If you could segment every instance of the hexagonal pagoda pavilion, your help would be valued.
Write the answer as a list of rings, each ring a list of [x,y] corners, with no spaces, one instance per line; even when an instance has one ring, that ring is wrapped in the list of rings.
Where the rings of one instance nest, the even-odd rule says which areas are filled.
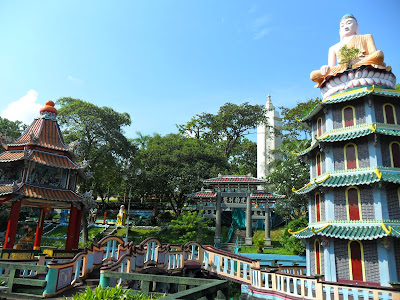
[[[339,48],[331,47],[330,53],[335,50],[338,66],[324,66],[319,70],[311,73],[311,77],[321,89],[323,99],[302,121],[312,129],[312,142],[310,147],[296,154],[310,163],[310,183],[294,192],[309,197],[309,227],[291,234],[306,241],[307,265],[307,275],[316,274],[324,275],[326,281],[335,282],[352,282],[384,286],[390,286],[390,282],[398,282],[400,278],[400,91],[394,89],[396,78],[389,67],[384,64],[382,51],[376,51],[371,35],[359,35],[358,24],[353,16],[347,15],[341,20],[341,38],[354,48],[359,50],[360,55],[346,64],[340,61],[342,42]]]
[[[17,228],[20,211],[23,206],[36,208],[40,211],[36,229],[34,244],[34,250],[39,250],[41,241],[45,213],[52,208],[63,209],[70,209],[70,214],[66,246],[66,250],[77,249],[78,247],[84,197],[75,192],[78,180],[85,178],[84,169],[87,163],[77,163],[72,149],[65,145],[56,117],[58,113],[54,106],[54,102],[48,101],[40,111],[40,117],[34,120],[28,129],[19,138],[12,142],[2,144],[6,151],[0,153],[0,203],[10,206],[11,210],[4,243],[4,248],[9,249],[14,247]]]

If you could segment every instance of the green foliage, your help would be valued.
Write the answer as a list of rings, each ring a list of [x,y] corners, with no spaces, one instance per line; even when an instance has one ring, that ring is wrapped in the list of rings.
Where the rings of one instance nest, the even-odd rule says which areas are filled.
[[[230,173],[233,174],[253,174],[253,175],[257,174],[257,143],[256,143],[245,138],[241,138],[240,142],[237,145],[232,152],[230,160],[229,159],[230,165]]]
[[[253,236],[253,244],[256,246],[257,250],[258,253],[262,253],[263,251],[264,244],[265,242],[263,237],[257,236],[259,237]]]
[[[202,216],[202,211],[199,212],[195,211],[191,212],[187,211],[178,216],[177,220],[172,220],[170,225],[169,225],[172,230],[173,235],[176,237],[174,242],[181,244],[184,244],[190,241],[195,241],[203,244],[203,235],[209,230],[205,220]]]
[[[400,91],[400,84],[396,84],[395,87],[395,89]]]
[[[184,136],[180,134],[169,134],[165,136],[156,134],[148,138],[144,146],[140,148],[136,157],[132,162],[133,168],[139,168],[143,171],[132,183],[133,190],[139,195],[145,198],[147,202],[155,200],[154,204],[156,208],[160,208],[160,203],[169,203],[176,215],[179,215],[187,198],[186,195],[200,189],[202,185],[202,179],[213,177],[218,175],[218,173],[227,168],[226,160],[221,152],[213,146],[201,140]]]
[[[119,300],[123,299],[128,300],[140,300],[155,299],[152,297],[148,297],[143,294],[133,295],[130,293],[129,289],[123,289],[119,284],[115,287],[111,288],[104,288],[104,289],[99,286],[94,290],[89,287],[87,287],[86,291],[74,295],[73,300],[112,300]]]
[[[267,178],[270,183],[270,189],[275,192],[286,196],[285,198],[278,201],[275,205],[275,211],[282,217],[287,220],[289,220],[307,214],[308,203],[305,197],[303,197],[292,192],[293,186],[297,189],[308,183],[309,179],[309,166],[304,163],[296,156],[291,151],[300,151],[297,149],[306,149],[309,144],[308,140],[285,139],[280,147],[276,151],[282,155],[282,160],[277,160],[271,165],[272,171],[267,177]]]
[[[218,146],[223,152],[227,158],[229,158],[237,145],[240,144],[242,138],[256,129],[257,125],[266,122],[265,109],[264,105],[252,105],[247,102],[237,105],[228,102],[221,106],[217,114],[206,113],[204,112],[195,116],[186,124],[182,125],[178,125],[180,132],[196,138],[205,140]]]
[[[26,125],[19,121],[11,121],[5,118],[0,118],[0,142],[2,138],[5,142],[9,142],[18,138],[21,134],[27,127]]]
[[[282,125],[281,132],[283,138],[298,139],[307,139],[311,138],[311,130],[302,123],[298,121],[307,115],[320,101],[318,97],[315,99],[311,99],[305,102],[298,102],[294,108],[280,107],[281,111],[282,119]]]
[[[296,238],[291,235],[288,230],[290,229],[294,232],[295,232],[304,228],[308,226],[308,222],[306,217],[301,217],[299,218],[294,220],[289,223],[285,228],[281,241],[283,246],[288,250],[290,250],[294,252],[294,254],[299,255],[305,255],[305,247],[302,242],[302,240]]]
[[[360,49],[359,49],[355,47],[349,47],[346,45],[344,45],[339,51],[339,52],[341,59],[340,63],[345,64],[347,64],[349,68],[351,68],[352,62],[354,59],[358,58],[358,57],[360,53]]]

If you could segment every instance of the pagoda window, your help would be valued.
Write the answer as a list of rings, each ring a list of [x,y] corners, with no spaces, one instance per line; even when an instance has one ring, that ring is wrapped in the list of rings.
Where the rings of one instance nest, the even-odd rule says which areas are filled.
[[[354,169],[358,168],[358,155],[357,146],[353,143],[348,143],[344,148],[344,149],[345,169]]]
[[[353,240],[348,243],[349,268],[350,274],[350,280],[365,281],[365,277],[364,256],[363,247],[362,242]]]
[[[315,196],[315,202],[316,218],[316,222],[320,222],[321,220],[321,202],[320,197],[321,199],[320,193],[316,193]],[[318,274],[320,274],[319,272]]]
[[[319,119],[318,117],[317,124],[317,135],[318,137],[322,135],[322,127],[323,129],[322,121],[322,117],[320,117]]]
[[[348,220],[361,220],[362,218],[361,209],[360,192],[358,188],[354,187],[350,187],[346,189],[346,196],[347,212]]]
[[[321,274],[321,254],[320,243],[318,239],[317,238],[314,242],[315,261],[315,273],[317,274]]]
[[[321,155],[320,153],[317,153],[316,158],[316,176],[320,176],[322,173]]]
[[[387,103],[383,105],[384,119],[384,123],[389,124],[397,124],[397,120],[395,111],[395,107],[391,104],[389,103]]]
[[[356,109],[352,106],[347,106],[343,108],[342,113],[343,127],[347,127],[356,125],[355,110]]]
[[[391,142],[389,146],[390,150],[391,164],[392,167],[396,168],[400,168],[400,143],[396,142]]]

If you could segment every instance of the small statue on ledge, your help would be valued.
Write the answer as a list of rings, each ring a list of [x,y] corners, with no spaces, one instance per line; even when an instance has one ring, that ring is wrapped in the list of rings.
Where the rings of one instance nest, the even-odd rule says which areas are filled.
[[[384,53],[380,50],[376,50],[376,48],[372,35],[369,34],[361,35],[358,29],[358,24],[356,18],[350,14],[345,14],[340,21],[340,42],[330,47],[328,57],[328,65],[323,66],[318,70],[311,72],[310,79],[317,83],[315,87],[321,87],[327,77],[336,75],[345,71],[348,67],[348,63],[342,60],[340,49],[345,46],[351,49],[358,49],[356,58],[351,61],[351,68],[355,69],[361,66],[371,66],[375,68],[390,71],[392,68],[384,63]],[[337,65],[334,64],[337,60]]]

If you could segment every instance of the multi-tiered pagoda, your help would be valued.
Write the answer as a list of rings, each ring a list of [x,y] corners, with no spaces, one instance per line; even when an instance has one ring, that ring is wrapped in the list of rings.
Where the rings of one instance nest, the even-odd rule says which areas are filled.
[[[76,163],[72,148],[65,145],[59,126],[56,119],[57,112],[52,101],[48,101],[40,111],[41,116],[33,121],[30,127],[16,140],[3,146],[6,151],[0,154],[0,203],[10,206],[11,211],[4,243],[4,248],[14,248],[15,240],[20,211],[23,206],[39,209],[39,214],[34,243],[34,250],[39,250],[42,235],[45,213],[52,209],[70,209],[70,214],[66,246],[66,250],[78,249],[79,236],[83,204],[83,197],[75,192],[78,180],[85,177],[83,170],[85,164]]]
[[[394,89],[396,80],[390,68],[383,61],[383,51],[377,51],[371,35],[359,35],[357,20],[351,15],[346,15],[341,21],[341,42],[331,47],[329,52],[330,64],[310,74],[321,90],[324,99],[302,120],[311,128],[313,137],[311,146],[297,155],[310,163],[310,183],[294,192],[309,197],[309,227],[293,233],[297,238],[305,239],[307,258],[307,274],[323,274],[326,281],[345,282],[350,280],[384,286],[390,286],[389,282],[398,282],[400,278],[400,91]],[[351,49],[358,49],[358,55],[350,61],[344,62],[342,49],[345,45]],[[336,60],[338,65],[331,64]]]

